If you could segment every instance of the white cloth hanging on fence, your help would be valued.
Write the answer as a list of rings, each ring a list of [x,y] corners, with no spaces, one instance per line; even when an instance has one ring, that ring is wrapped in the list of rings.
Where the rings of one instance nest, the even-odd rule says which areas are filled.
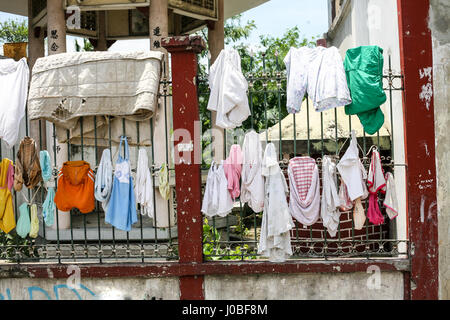
[[[220,127],[226,129],[232,129],[241,126],[243,121],[247,119],[250,114],[250,110],[247,95],[248,83],[241,71],[241,63],[239,53],[234,48],[228,48],[222,50],[211,67],[209,73],[209,86],[211,90],[207,108],[208,110],[217,112],[216,115],[215,124]]]
[[[286,198],[288,191],[287,183],[277,161],[277,156],[274,144],[270,142],[266,147],[262,165],[262,174],[265,178],[265,201],[261,227],[260,239],[258,249],[258,254],[269,257],[269,260],[273,262],[283,262],[292,255],[292,251],[289,231],[295,226],[291,216]]]
[[[398,213],[398,201],[396,193],[395,182],[393,174],[391,172],[387,172],[386,175],[386,190],[385,199],[383,204],[386,208],[386,212],[391,220],[397,217]]]
[[[113,183],[113,171],[111,159],[111,154],[110,149],[105,149],[103,151],[99,166],[98,166],[95,179],[94,194],[95,198],[101,203],[104,212],[107,212],[107,210],[111,194]]]
[[[232,209],[234,204],[230,194],[228,190],[228,183],[223,168],[223,164],[218,165],[213,161],[209,170],[203,198],[201,212],[210,217],[217,216],[224,217],[230,213]]]
[[[290,198],[289,205],[292,216],[298,221],[305,226],[310,226],[317,222],[320,212],[320,182],[318,168],[314,159],[309,157],[294,157],[289,162],[288,169],[290,192]]]
[[[29,70],[26,58],[23,58],[16,62],[12,59],[0,59],[0,137],[6,144],[8,148],[12,148],[17,140],[19,132],[20,123],[25,114],[25,109],[27,98],[29,75]]]
[[[147,153],[144,148],[139,149],[137,166],[136,173],[135,193],[136,199],[136,203],[141,205],[141,215],[148,215],[149,217],[154,219],[153,181],[150,172],[148,164],[148,158]]]
[[[334,161],[332,161],[331,157],[325,155],[322,160],[322,189],[321,212],[321,216],[323,223],[331,237],[335,237],[338,228],[340,215],[341,214],[339,209],[340,201],[336,185],[336,165]]]
[[[264,179],[261,173],[262,157],[262,148],[259,136],[253,129],[245,135],[242,149],[243,155],[243,163],[241,175],[241,194],[240,199],[243,204],[248,203],[249,207],[255,212],[258,213],[262,211],[264,206]]]
[[[337,165],[337,168],[344,182],[347,187],[348,195],[353,202],[356,199],[361,197],[363,199],[367,198],[368,192],[365,181],[367,178],[367,173],[359,158],[359,151],[357,145],[356,135],[354,130],[351,131],[351,141],[349,146],[345,153]]]
[[[321,112],[329,109],[347,105],[352,102],[348,87],[342,59],[337,48],[333,47],[327,48],[319,46],[314,48],[304,47],[290,49],[284,60],[287,70],[287,111],[290,113],[296,113],[300,111],[303,98],[306,92],[312,101],[316,111]]]

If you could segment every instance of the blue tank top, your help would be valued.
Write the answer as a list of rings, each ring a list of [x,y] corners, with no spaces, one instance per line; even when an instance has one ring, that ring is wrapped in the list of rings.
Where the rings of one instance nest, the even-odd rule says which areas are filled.
[[[105,217],[105,221],[118,229],[125,231],[130,231],[133,224],[137,222],[137,216],[135,198],[133,186],[133,180],[131,175],[131,171],[129,159],[129,149],[126,137],[121,137],[119,147],[119,156],[115,166],[112,190],[108,208]],[[125,141],[125,159],[120,154],[120,149],[121,151],[123,141]]]

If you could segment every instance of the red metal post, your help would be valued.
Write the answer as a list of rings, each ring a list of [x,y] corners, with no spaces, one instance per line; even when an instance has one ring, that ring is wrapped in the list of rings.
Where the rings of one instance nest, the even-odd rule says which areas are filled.
[[[170,37],[162,39],[162,45],[171,55],[173,110],[173,121],[175,152],[175,169],[179,257],[180,263],[202,263],[203,258],[202,249],[201,178],[201,163],[195,156],[201,149],[201,140],[196,138],[196,128],[199,124],[199,114],[196,79],[198,66],[197,54],[204,50],[206,44],[200,36],[182,36],[180,37]],[[185,276],[180,278],[180,289],[181,299],[203,299],[203,276]]]
[[[402,71],[404,76],[404,90],[403,101],[405,136],[405,146],[407,166],[407,207],[409,219],[409,238],[411,242],[411,299],[438,299],[438,219],[437,214],[435,148],[434,112],[433,97],[433,69],[431,32],[428,27],[429,0],[414,1],[408,0],[397,0],[399,24],[400,54]]]

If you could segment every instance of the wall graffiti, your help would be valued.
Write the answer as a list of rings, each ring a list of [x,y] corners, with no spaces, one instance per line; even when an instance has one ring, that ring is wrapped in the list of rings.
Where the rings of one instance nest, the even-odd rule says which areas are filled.
[[[66,284],[55,284],[53,287],[53,294],[44,289],[38,286],[29,286],[24,289],[28,296],[29,300],[40,300],[44,299],[51,300],[60,300],[60,293],[62,289],[66,289],[72,292],[74,296],[79,300],[83,300],[83,299],[79,291],[81,289],[85,291],[95,298],[97,297],[95,293],[91,290],[82,284],[79,285],[79,289],[74,288],[70,287]],[[6,288],[5,292],[0,294],[0,300],[12,300],[11,292],[10,288]]]

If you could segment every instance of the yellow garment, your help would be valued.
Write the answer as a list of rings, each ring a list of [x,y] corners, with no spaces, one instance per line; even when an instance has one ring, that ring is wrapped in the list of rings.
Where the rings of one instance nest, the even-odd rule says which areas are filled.
[[[31,238],[35,238],[38,236],[39,226],[39,222],[37,214],[37,208],[36,204],[33,204],[30,209],[31,221],[31,225],[29,235]]]
[[[161,195],[164,200],[168,200],[170,195],[170,190],[168,173],[167,164],[163,163],[160,170],[159,171],[159,190]]]
[[[13,165],[12,161],[6,158],[4,158],[0,163],[0,228],[3,232],[8,233],[16,227],[16,223],[13,208],[12,197],[9,187],[8,189],[7,175],[9,167]]]

